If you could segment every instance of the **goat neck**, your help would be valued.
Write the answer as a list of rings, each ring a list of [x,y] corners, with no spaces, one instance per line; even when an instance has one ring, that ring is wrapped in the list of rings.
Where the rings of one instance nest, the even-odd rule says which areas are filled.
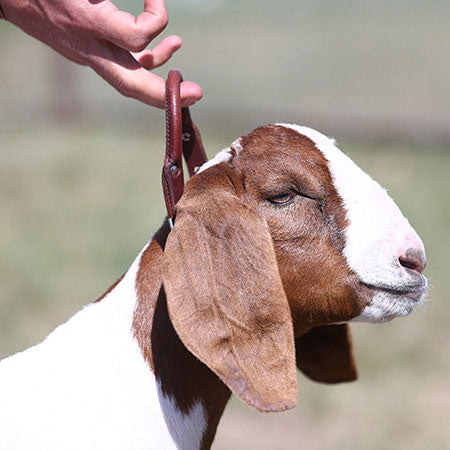
[[[197,425],[202,429],[200,449],[210,449],[217,427],[231,392],[210,369],[191,354],[182,343],[174,329],[168,314],[166,296],[162,283],[162,261],[165,244],[169,231],[169,227],[166,222],[158,231],[142,254],[136,278],[137,303],[133,320],[133,332],[146,361],[154,373],[163,412],[169,429],[178,440],[182,443],[181,448],[197,448],[198,442],[186,443],[183,436],[178,435],[184,431],[177,428],[176,416],[188,417],[200,409],[202,418]]]

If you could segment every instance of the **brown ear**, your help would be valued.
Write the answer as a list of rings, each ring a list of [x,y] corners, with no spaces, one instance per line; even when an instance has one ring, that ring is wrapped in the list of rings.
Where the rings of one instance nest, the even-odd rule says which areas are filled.
[[[296,347],[297,367],[307,376],[313,380],[325,383],[335,383],[353,381],[357,379],[357,371],[353,353],[350,328],[347,324],[341,324],[337,325],[330,325],[315,327],[295,341]]]
[[[234,393],[251,406],[263,411],[282,411],[295,406],[297,395],[294,340],[291,314],[278,270],[275,253],[266,222],[259,214],[243,204],[238,197],[242,189],[242,182],[231,167],[223,163],[195,176],[187,185],[185,193],[177,204],[175,225],[167,240],[163,264],[163,278],[170,318],[181,340],[187,348],[221,378]]]

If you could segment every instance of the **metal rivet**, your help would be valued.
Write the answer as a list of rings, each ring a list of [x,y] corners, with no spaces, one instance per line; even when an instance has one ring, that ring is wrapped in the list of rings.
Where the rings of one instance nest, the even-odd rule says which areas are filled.
[[[179,170],[177,165],[175,164],[171,166],[170,169],[169,168],[171,174],[174,175],[179,171],[177,170]]]
[[[190,133],[186,132],[185,131],[182,135],[182,141],[186,142],[190,141],[191,137]]]

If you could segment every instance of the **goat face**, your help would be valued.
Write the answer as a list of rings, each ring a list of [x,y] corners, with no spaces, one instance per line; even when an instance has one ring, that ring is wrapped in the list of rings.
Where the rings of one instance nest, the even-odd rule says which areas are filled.
[[[239,396],[252,406],[264,411],[288,409],[295,404],[296,390],[294,336],[299,337],[315,327],[354,320],[380,322],[408,314],[423,297],[427,282],[421,273],[426,262],[422,242],[384,190],[335,147],[333,141],[309,128],[280,124],[260,128],[239,139],[203,167],[201,172],[187,184],[185,193],[178,204],[175,226],[167,241],[163,270],[164,282],[171,319],[183,343]]]
[[[398,316],[407,315],[422,300],[427,284],[422,272],[426,263],[423,244],[397,206],[382,187],[372,179],[335,146],[332,140],[311,129],[294,125],[280,125],[260,129],[236,141],[235,146],[242,149],[235,163],[246,183],[246,197],[267,221],[274,243],[281,276],[294,318],[299,316],[298,327],[307,323],[306,312],[315,324],[352,320],[375,322],[383,322]],[[295,301],[300,292],[302,298],[309,298],[312,309],[305,309],[304,301]]]

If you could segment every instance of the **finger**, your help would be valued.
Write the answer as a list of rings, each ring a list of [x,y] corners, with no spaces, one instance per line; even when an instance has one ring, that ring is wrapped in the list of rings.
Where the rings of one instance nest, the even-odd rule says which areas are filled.
[[[165,88],[165,80],[142,67],[133,57],[130,53],[120,48],[111,46],[113,48],[102,49],[104,53],[97,55],[92,55],[90,62],[90,66],[103,78],[124,96],[136,99],[149,105],[159,108],[164,108]]]
[[[139,52],[145,49],[152,40],[163,31],[167,24],[168,20],[167,12],[165,7],[164,0],[145,0],[144,12],[136,18],[127,12],[121,11],[112,3],[108,0],[103,0],[91,6],[94,12],[90,20],[90,30],[95,36],[111,42],[124,49],[135,52]]]
[[[89,64],[94,70],[114,87],[123,95],[129,97],[134,98],[146,104],[160,108],[164,108],[165,90],[165,80],[142,67],[136,59],[128,52],[118,47],[111,44],[108,45],[102,44],[97,50],[90,55]],[[192,104],[199,100],[202,96],[202,89],[194,83],[190,82],[183,82],[181,85],[181,100],[182,106],[187,106]]]
[[[195,83],[189,81],[185,81],[181,83],[180,93],[181,99],[181,106],[183,107],[190,106],[200,100],[203,96],[203,92],[201,87]]]
[[[181,39],[177,36],[170,36],[167,37],[151,50],[146,50],[142,52],[133,55],[142,66],[148,70],[156,68],[164,64],[169,60],[173,53],[181,47],[182,43]]]

